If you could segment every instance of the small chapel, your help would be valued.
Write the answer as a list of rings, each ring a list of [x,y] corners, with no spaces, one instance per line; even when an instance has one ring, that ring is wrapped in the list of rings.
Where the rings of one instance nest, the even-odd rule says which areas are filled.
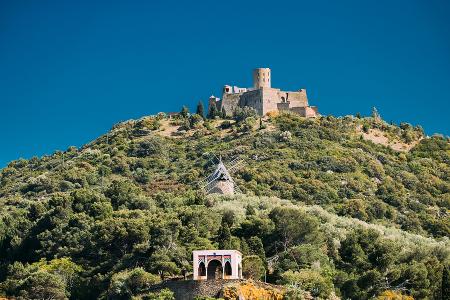
[[[229,279],[242,279],[242,254],[237,250],[197,250],[193,252],[193,280],[206,280]]]

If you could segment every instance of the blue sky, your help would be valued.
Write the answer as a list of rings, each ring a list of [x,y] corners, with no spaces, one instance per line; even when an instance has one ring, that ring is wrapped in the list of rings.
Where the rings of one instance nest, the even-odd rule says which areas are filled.
[[[156,113],[160,111],[178,111],[184,103],[193,109],[200,99],[205,101],[212,94],[219,95],[224,83],[246,87],[251,85],[251,70],[256,67],[271,67],[273,76],[271,85],[288,90],[306,88],[312,105],[317,105],[322,114],[345,115],[359,113],[370,115],[371,107],[376,106],[384,119],[398,123],[404,121],[422,125],[428,134],[438,132],[450,135],[450,17],[450,1],[382,1],[101,1],[6,1],[0,1],[0,167],[15,159],[42,155],[65,149],[71,145],[80,146],[104,133],[119,121]]]

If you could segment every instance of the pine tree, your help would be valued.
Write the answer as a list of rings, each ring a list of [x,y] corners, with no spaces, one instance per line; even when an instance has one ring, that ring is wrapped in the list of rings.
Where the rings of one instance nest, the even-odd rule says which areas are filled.
[[[241,238],[240,243],[240,250],[241,252],[244,256],[249,255],[250,255],[250,250],[248,244],[245,239],[246,238]]]
[[[222,249],[229,249],[231,245],[231,232],[228,223],[224,220],[222,220],[222,223],[218,233],[217,240],[218,238],[219,248]]]
[[[204,117],[204,106],[202,101],[199,101],[197,106],[196,113],[202,117],[203,119]]]
[[[248,241],[248,243],[247,243],[251,254],[258,255],[265,264],[266,258],[264,249],[263,244],[260,238],[256,236],[252,236]]]
[[[215,103],[211,103],[209,107],[208,117],[211,119],[213,119],[218,115],[218,111]]]

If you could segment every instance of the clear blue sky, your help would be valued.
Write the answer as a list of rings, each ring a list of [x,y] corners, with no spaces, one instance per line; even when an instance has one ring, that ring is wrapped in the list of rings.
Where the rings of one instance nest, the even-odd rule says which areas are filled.
[[[368,116],[372,106],[376,106],[384,119],[398,123],[404,121],[422,125],[428,134],[436,132],[450,135],[450,1],[395,1],[167,1],[26,1],[2,0],[0,6],[0,167],[15,159],[42,155],[65,149],[71,145],[80,146],[104,133],[119,121],[156,113],[160,111],[178,111],[183,103],[194,109],[199,99],[205,100],[212,94],[219,95],[223,85],[228,83],[246,87],[251,85],[251,70],[255,67],[271,67],[273,76],[272,85],[287,90],[306,88],[312,105],[317,105],[322,114],[344,115],[359,112]]]

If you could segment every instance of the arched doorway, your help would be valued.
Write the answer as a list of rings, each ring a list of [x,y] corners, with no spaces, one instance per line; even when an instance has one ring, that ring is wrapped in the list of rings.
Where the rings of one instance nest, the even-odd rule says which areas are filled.
[[[207,270],[207,278],[208,280],[213,279],[211,280],[218,279],[222,279],[223,277],[223,271],[222,264],[219,260],[215,260],[215,259],[208,263]]]
[[[206,276],[206,268],[204,262],[202,262],[199,264],[198,271],[198,276]]]
[[[224,269],[224,278],[225,278],[232,275],[232,269],[231,265],[229,261],[228,260],[225,264]]]

